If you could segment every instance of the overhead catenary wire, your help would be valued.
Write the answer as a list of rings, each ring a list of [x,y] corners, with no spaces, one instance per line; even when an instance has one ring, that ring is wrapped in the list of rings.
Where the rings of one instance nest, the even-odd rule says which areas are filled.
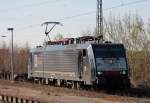
[[[59,2],[68,1],[66,0],[46,0],[44,1],[35,3],[23,5],[22,6],[18,6],[10,8],[4,9],[0,9],[1,14],[0,15],[3,15],[3,13],[9,13],[10,12],[11,14],[12,11],[16,12],[14,11],[20,10],[26,8],[28,9],[32,7],[37,7],[46,5],[51,4],[53,4]],[[25,18],[23,17],[29,17],[33,16],[34,13],[28,13],[27,15],[23,15],[26,13],[22,13],[24,14],[22,15],[19,17],[20,16],[14,17],[9,17],[9,19],[7,18],[3,18],[5,19],[0,22],[5,22],[8,21],[6,22],[11,21],[17,21],[15,22],[20,21],[23,19]],[[23,18],[20,18],[21,16]],[[5,16],[0,16],[3,17]]]
[[[113,6],[109,8],[105,8],[104,11],[108,11],[109,10],[118,8],[127,6],[141,3],[148,1],[150,0],[137,0],[135,1],[124,3],[118,4],[120,5]],[[96,13],[95,9],[94,11],[91,11],[82,13],[75,15],[64,17],[60,19],[56,20],[59,21],[64,22],[64,20],[67,20],[75,18],[89,15],[94,14]],[[29,25],[18,29],[20,30],[29,28],[33,28],[33,27],[41,25],[41,24],[38,23],[36,24]]]
[[[136,1],[124,3],[118,4],[120,5],[113,6],[109,8],[105,8],[104,11],[105,11],[117,8],[126,6],[140,3],[147,1],[150,1],[148,0],[138,0]],[[94,11],[87,12],[75,15],[62,18],[63,19],[59,19],[59,20],[63,20],[61,21],[68,19],[70,19],[82,16],[90,15],[91,14],[95,14],[96,13],[95,9]]]
[[[51,0],[47,0],[45,1],[36,3],[23,5],[22,6],[14,7],[6,9],[2,9],[0,10],[1,14],[3,12],[9,12],[7,11],[12,12],[14,10],[18,10],[26,8],[36,7],[39,6],[51,3],[57,3],[55,2],[65,1],[63,0],[57,0],[49,1]]]
[[[104,9],[107,10],[113,9],[126,6],[131,5],[142,3],[150,0],[138,0],[134,1],[125,3],[122,2],[121,4],[108,8]]]
[[[125,3],[122,1],[121,0],[121,4],[114,6],[113,6],[109,8],[104,9],[104,11],[105,11],[117,8],[126,6],[131,5],[132,5],[144,2],[148,1],[150,0],[138,0],[134,1]],[[95,10],[87,12],[86,12],[75,15],[64,17],[63,17],[60,19],[53,19],[57,21],[61,21],[64,22],[62,21],[69,19],[67,20],[71,19],[84,16],[88,15],[95,14],[96,11]],[[19,8],[18,9],[22,7],[23,9],[23,7],[26,8],[26,7],[39,6],[35,4],[30,4],[28,5],[20,6],[20,7],[16,7],[16,9]],[[23,29],[30,28],[31,26],[31,28],[35,26],[40,25],[38,22],[37,24],[33,24],[23,27]],[[40,3],[42,4],[38,3],[37,4],[41,5],[47,3],[47,2],[52,3],[52,1],[50,2],[48,1],[50,0],[43,2]],[[55,2],[58,2],[60,0],[55,0]],[[28,15],[31,16],[31,14]],[[17,18],[16,20],[18,20]]]

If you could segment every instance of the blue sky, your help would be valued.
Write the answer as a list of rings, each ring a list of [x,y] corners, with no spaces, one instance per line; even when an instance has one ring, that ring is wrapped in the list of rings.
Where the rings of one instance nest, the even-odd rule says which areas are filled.
[[[57,26],[53,32],[52,32],[51,36],[54,36],[59,33],[63,34],[66,37],[72,37],[79,36],[81,32],[89,29],[92,30],[95,26],[96,11],[96,1],[98,0],[0,0],[1,1],[0,6],[0,35],[6,35],[9,37],[5,38],[0,38],[0,41],[4,41],[9,42],[10,40],[10,34],[7,30],[7,27],[13,27],[15,28],[14,35],[14,42],[20,45],[20,46],[26,43],[28,41],[31,46],[41,45],[43,41],[45,36],[44,33],[44,27],[41,26],[42,23],[46,21],[58,21],[62,22],[64,26]],[[104,10],[104,17],[108,17],[110,13],[114,15],[123,15],[126,13],[133,13],[138,12],[139,15],[143,17],[146,22],[150,17],[149,13],[150,7],[150,0],[103,0],[103,7],[104,9],[116,6],[121,4],[125,4],[129,2],[140,1],[144,1],[139,3],[135,4],[107,10]],[[62,20],[62,19],[80,14],[81,14],[93,11],[88,15],[76,17],[75,18]]]

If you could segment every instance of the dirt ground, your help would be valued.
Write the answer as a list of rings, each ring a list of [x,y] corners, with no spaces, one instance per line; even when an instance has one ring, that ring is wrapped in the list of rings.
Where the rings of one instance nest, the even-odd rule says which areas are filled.
[[[131,97],[127,96],[113,95],[105,93],[102,91],[97,92],[82,90],[78,90],[65,88],[49,86],[47,85],[43,85],[27,83],[12,82],[8,81],[4,81],[0,80],[0,94],[3,94],[13,96],[17,96],[27,98],[31,98],[36,100],[37,99],[41,101],[43,102],[41,103],[150,103],[150,98],[142,97],[143,98],[137,97]]]

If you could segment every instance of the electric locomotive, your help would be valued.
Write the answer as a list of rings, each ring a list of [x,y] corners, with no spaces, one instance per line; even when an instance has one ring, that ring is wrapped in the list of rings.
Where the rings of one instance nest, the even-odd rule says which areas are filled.
[[[52,41],[47,42],[44,46],[37,47],[33,49],[30,50],[30,55],[28,69],[28,78],[40,82],[44,81],[47,85],[48,84],[52,83],[60,86],[61,85],[70,85],[73,87],[78,87],[81,85],[99,86],[103,85],[108,86],[106,85],[125,86],[130,86],[130,82],[128,74],[128,64],[125,49],[123,45],[124,44],[116,44],[108,42],[106,43],[97,43],[95,38],[90,36],[85,36],[87,37],[73,38],[67,38],[63,40],[59,41],[52,42]]]

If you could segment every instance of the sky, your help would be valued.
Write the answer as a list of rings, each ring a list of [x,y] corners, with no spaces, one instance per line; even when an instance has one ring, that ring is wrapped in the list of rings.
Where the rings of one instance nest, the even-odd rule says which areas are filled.
[[[55,36],[60,33],[61,35],[62,33],[64,37],[75,37],[80,36],[81,32],[88,30],[93,31],[95,27],[96,23],[96,4],[97,0],[0,0],[0,36],[4,35],[8,37],[4,38],[0,37],[0,44],[3,41],[10,43],[11,38],[11,34],[10,31],[6,31],[8,27],[13,27],[14,29],[14,43],[18,45],[18,46],[22,46],[28,42],[28,43],[31,47],[35,46],[40,45],[42,44],[45,38],[44,32],[45,28],[45,27],[41,25],[44,22],[48,22],[56,21],[60,22],[64,25],[62,26],[59,25],[54,28],[50,35],[51,38]],[[108,18],[110,13],[114,15],[114,16],[123,15],[127,13],[135,13],[137,12],[146,22],[150,17],[149,13],[150,7],[150,0],[103,0],[103,4],[104,16],[106,18]],[[118,8],[108,9],[109,8],[113,8],[111,7],[116,7]],[[121,8],[117,6],[122,4]],[[128,4],[129,5],[124,6],[122,5],[124,4]],[[131,2],[134,4],[130,4]]]

